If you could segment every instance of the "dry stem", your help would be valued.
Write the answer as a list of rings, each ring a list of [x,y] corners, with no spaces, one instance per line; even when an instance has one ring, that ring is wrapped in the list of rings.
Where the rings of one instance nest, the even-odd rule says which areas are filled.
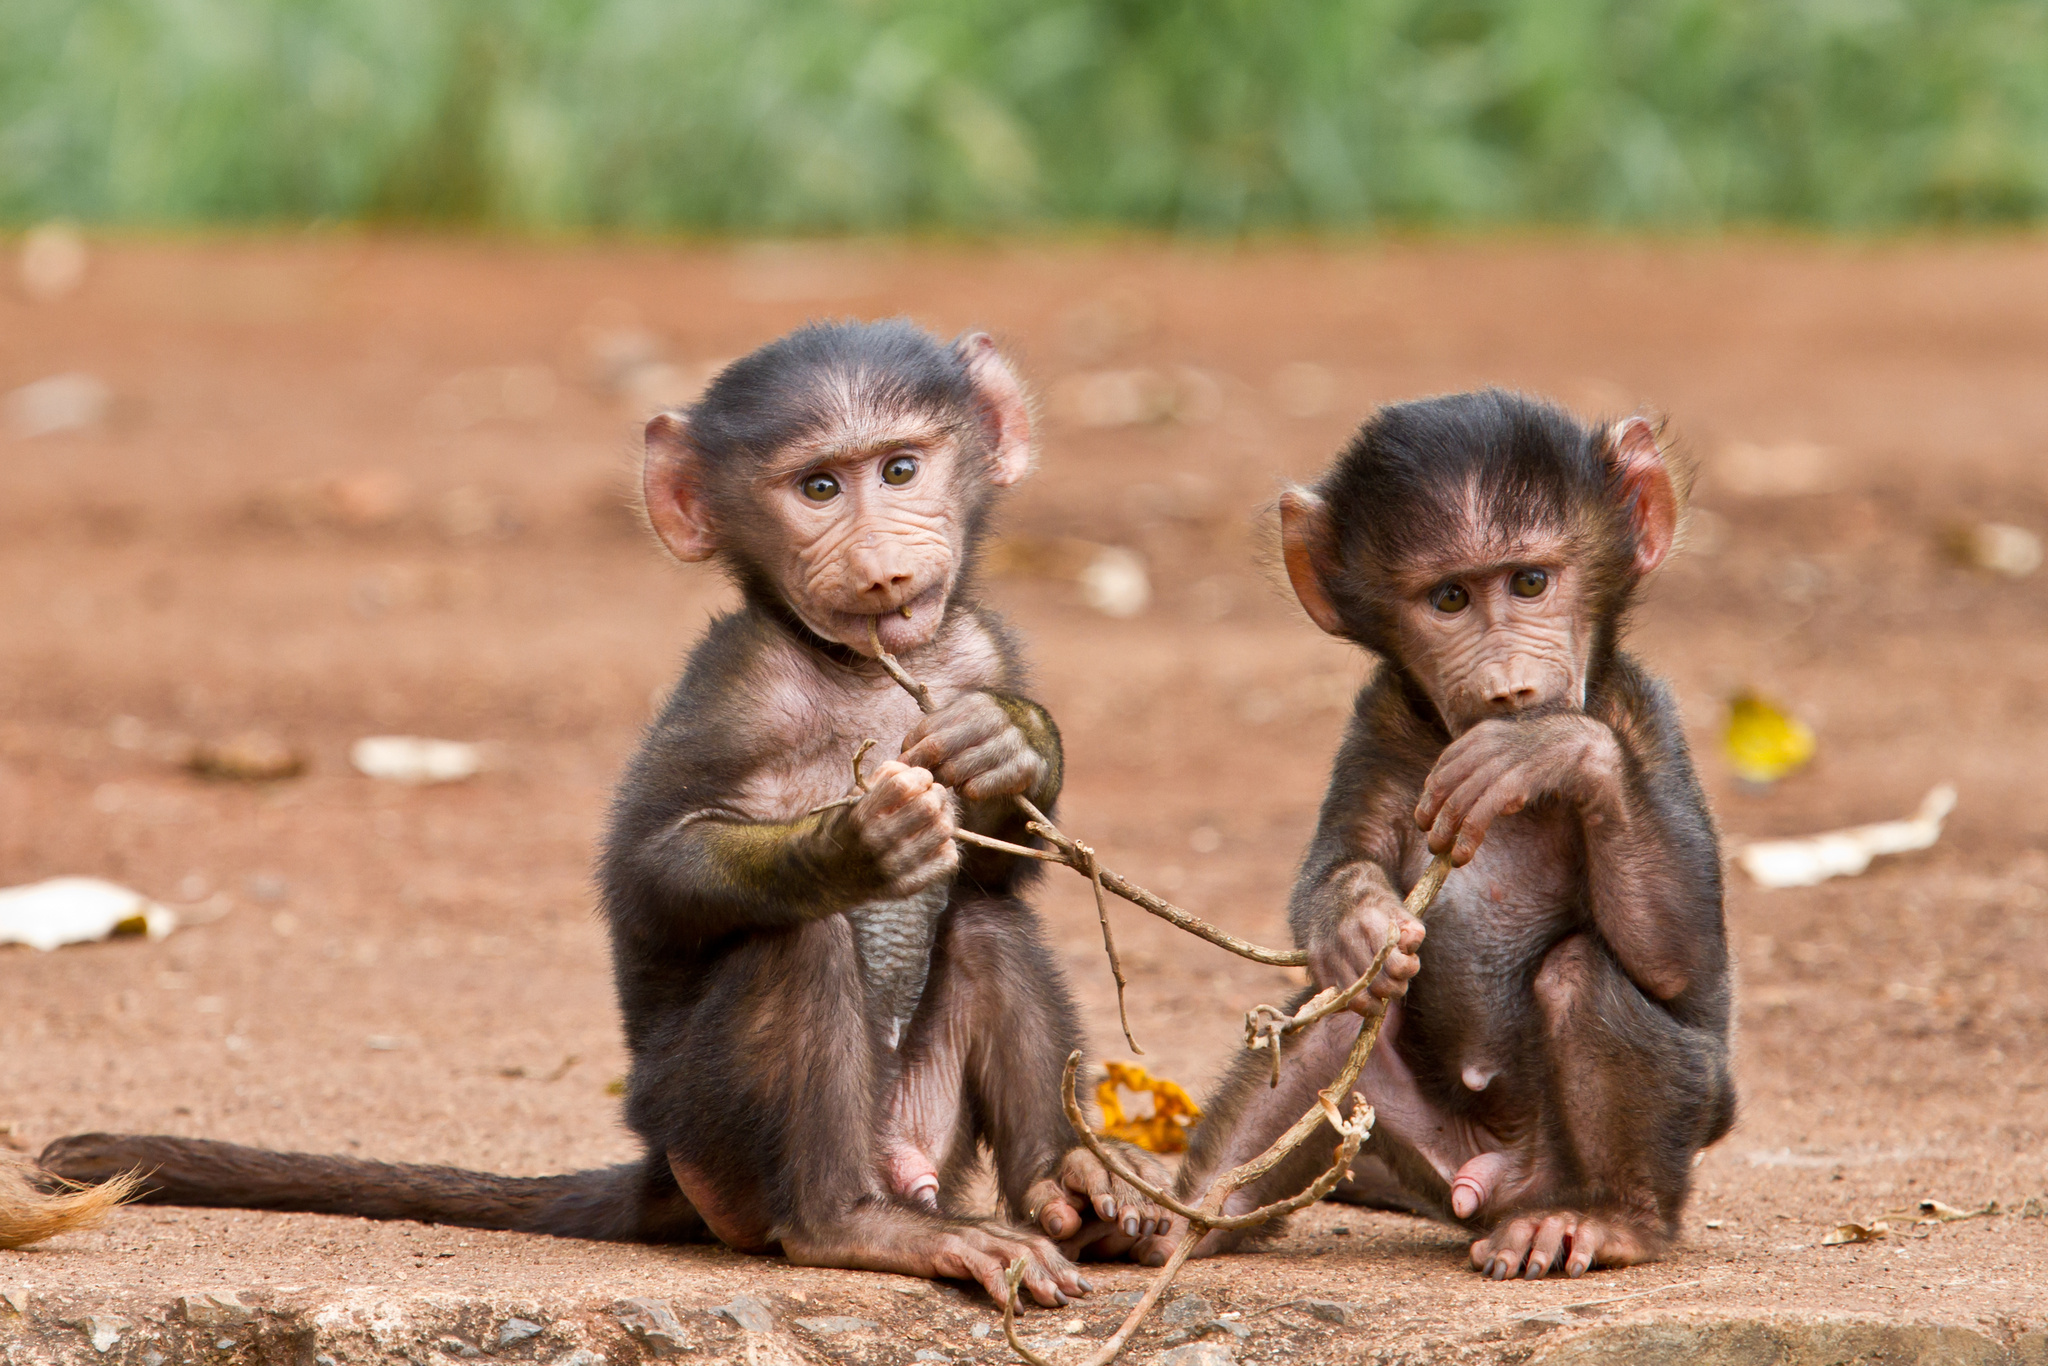
[[[1071,1127],[1107,1169],[1159,1204],[1186,1219],[1188,1227],[1142,1299],[1113,1336],[1079,1366],[1109,1366],[1148,1315],[1198,1244],[1211,1230],[1248,1228],[1305,1207],[1325,1196],[1348,1171],[1373,1122],[1374,1113],[1361,1096],[1351,1090],[1379,1038],[1388,1011],[1385,1002],[1363,1023],[1340,1071],[1309,1110],[1263,1152],[1216,1178],[1196,1206],[1190,1206],[1144,1180],[1093,1132],[1079,1106],[1075,1088],[1080,1053],[1070,1053],[1063,1077],[1061,1095]],[[1297,1194],[1233,1217],[1222,1213],[1232,1194],[1271,1172],[1325,1122],[1340,1136],[1331,1166]],[[1014,1326],[1018,1289],[1025,1266],[1022,1257],[1009,1267],[1003,1325],[1010,1345],[1030,1366],[1052,1366],[1021,1343]],[[1406,899],[1407,914],[1421,919],[1450,871],[1448,854],[1436,857]],[[1297,1013],[1297,1029],[1340,1008],[1328,1003],[1342,997],[1353,1000],[1381,967],[1390,948],[1382,950],[1366,973],[1343,993],[1323,993]],[[1338,1101],[1349,1091],[1355,1104],[1349,1120],[1340,1111]],[[1318,1001],[1323,1003],[1311,1018],[1307,1013]]]
[[[1090,1126],[1076,1096],[1080,1051],[1069,1054],[1062,1079],[1062,1099],[1071,1127],[1107,1169],[1159,1205],[1186,1219],[1188,1227],[1147,1291],[1117,1331],[1080,1366],[1108,1366],[1158,1302],[1198,1243],[1211,1231],[1249,1228],[1323,1199],[1347,1173],[1374,1121],[1373,1109],[1352,1088],[1380,1036],[1388,1008],[1382,1001],[1363,1023],[1341,1069],[1313,1106],[1260,1154],[1215,1178],[1196,1207],[1143,1179]],[[1124,1011],[1125,980],[1102,897],[1105,889],[1184,930],[1250,960],[1276,966],[1305,966],[1306,953],[1267,949],[1233,936],[1102,867],[1093,849],[1064,834],[1021,793],[1014,799],[1027,818],[1027,828],[1051,843],[1056,853],[1034,850],[966,831],[955,832],[961,842],[1069,866],[1092,881],[1127,1042],[1139,1053]],[[1348,987],[1319,992],[1291,1015],[1266,1005],[1247,1015],[1247,1047],[1272,1049],[1275,1085],[1279,1075],[1281,1039],[1350,1006],[1381,971],[1394,945],[1383,947],[1365,973]],[[1340,1137],[1330,1167],[1296,1194],[1236,1216],[1222,1213],[1232,1195],[1271,1172],[1326,1122]],[[1019,1289],[1027,1262],[1021,1256],[1007,1270],[1003,1322],[1007,1342],[1031,1366],[1052,1366],[1020,1341],[1015,1328]],[[925,715],[937,710],[929,689],[906,672],[882,644],[873,620],[868,627],[876,657],[890,677],[916,700]],[[1448,854],[1433,860],[1406,899],[1407,914],[1418,919],[1426,912],[1451,869]],[[1354,1102],[1351,1118],[1344,1117],[1339,1102],[1349,1092]]]
[[[1269,949],[1241,939],[1159,897],[1100,864],[1093,852],[1061,831],[1030,800],[1019,793],[1014,800],[1028,818],[1028,827],[1054,845],[1056,852],[1036,851],[968,831],[956,831],[955,839],[972,845],[1064,864],[1109,891],[1177,927],[1247,959],[1273,966],[1306,966],[1307,958],[1303,951]],[[879,662],[892,679],[916,700],[922,712],[932,714],[938,707],[928,687],[909,674],[881,644],[875,620],[869,619],[870,641]]]

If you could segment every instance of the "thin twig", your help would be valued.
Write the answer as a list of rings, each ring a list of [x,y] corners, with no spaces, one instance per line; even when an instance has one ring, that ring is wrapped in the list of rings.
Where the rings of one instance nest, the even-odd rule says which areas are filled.
[[[1181,929],[1247,959],[1273,966],[1305,966],[1308,958],[1303,951],[1269,949],[1241,939],[1176,906],[1100,864],[1091,851],[1081,852],[1085,848],[1065,834],[1024,795],[1018,793],[1013,800],[1028,818],[1028,828],[1050,841],[1060,853],[1058,858],[1041,857],[1042,861],[1059,862],[1099,882],[1103,888]],[[928,687],[909,674],[881,644],[874,618],[868,623],[872,649],[888,675],[916,700],[923,714],[932,714],[937,708]],[[986,838],[961,831],[954,837],[989,848]]]
[[[1381,1034],[1389,1008],[1381,1001],[1360,1027],[1344,1063],[1329,1086],[1318,1092],[1316,1104],[1261,1153],[1214,1179],[1197,1207],[1188,1205],[1139,1176],[1090,1126],[1075,1094],[1081,1051],[1069,1053],[1062,1080],[1062,1101],[1071,1127],[1104,1167],[1154,1202],[1187,1220],[1188,1227],[1150,1287],[1118,1330],[1080,1366],[1108,1366],[1144,1321],[1200,1241],[1211,1231],[1249,1228],[1300,1209],[1326,1196],[1348,1172],[1375,1119],[1373,1108],[1352,1089]],[[1027,818],[1027,829],[1051,842],[1057,852],[1051,855],[956,831],[956,838],[985,847],[1002,847],[1074,868],[1093,883],[1127,1042],[1139,1053],[1124,1011],[1125,982],[1101,893],[1105,889],[1180,928],[1249,959],[1277,966],[1304,966],[1305,952],[1270,950],[1233,936],[1102,867],[1093,849],[1066,835],[1023,794],[1014,799]],[[1222,1213],[1234,1193],[1267,1175],[1326,1123],[1339,1137],[1331,1166],[1296,1194],[1237,1216]],[[1280,1039],[1351,1005],[1379,973],[1395,945],[1384,946],[1363,976],[1345,989],[1320,993],[1291,1015],[1266,1006],[1247,1018],[1247,1047],[1271,1047],[1277,1084]],[[1018,1338],[1015,1321],[1026,1260],[1020,1257],[1007,1268],[1003,1323],[1008,1344],[1031,1366],[1052,1366]],[[929,689],[907,673],[882,645],[873,619],[868,628],[877,660],[928,716],[937,710]],[[1448,855],[1435,857],[1406,900],[1407,914],[1418,919],[1426,912],[1451,869]],[[1348,1119],[1339,1104],[1348,1093],[1354,1103]]]
[[[1260,1154],[1222,1174],[1211,1183],[1198,1206],[1190,1206],[1144,1180],[1093,1132],[1079,1106],[1075,1089],[1080,1051],[1071,1052],[1062,1079],[1062,1099],[1071,1127],[1108,1170],[1160,1205],[1188,1220],[1188,1228],[1140,1302],[1117,1331],[1079,1366],[1109,1366],[1151,1311],[1200,1241],[1212,1230],[1248,1228],[1321,1200],[1347,1174],[1375,1119],[1372,1107],[1351,1090],[1380,1036],[1389,1008],[1383,1001],[1362,1026],[1334,1080],[1317,1094],[1317,1103]],[[1340,1138],[1330,1167],[1297,1194],[1234,1217],[1222,1213],[1231,1196],[1272,1171],[1325,1123],[1334,1127]],[[1408,915],[1421,919],[1451,870],[1445,854],[1434,859],[1405,901]],[[1031,1366],[1051,1366],[1019,1341],[1013,1326],[1024,1263],[1021,1257],[1009,1268],[1004,1313],[1005,1334],[1011,1345]],[[1355,1104],[1349,1120],[1339,1110],[1339,1099],[1349,1092]],[[1362,981],[1375,976],[1387,952],[1384,948]]]
[[[878,660],[890,677],[915,699],[921,711],[927,715],[936,713],[937,706],[928,687],[906,672],[893,655],[883,647],[880,641],[876,617],[869,617],[868,622],[869,635]]]
[[[1261,1004],[1245,1015],[1247,1051],[1272,1050],[1271,1086],[1277,1086],[1280,1075],[1282,1038],[1296,1033],[1322,1019],[1348,1008],[1380,972],[1396,946],[1392,941],[1378,952],[1368,969],[1355,981],[1342,989],[1328,988],[1307,1000],[1291,1015],[1276,1006]],[[1416,918],[1433,900],[1450,870],[1448,854],[1434,858],[1407,897],[1404,908],[1407,914]]]
[[[848,794],[810,809],[805,815],[817,815],[829,810],[855,805],[868,792],[868,785],[860,769],[866,755],[878,742],[872,738],[863,738],[858,744],[852,758],[852,791]]]
[[[1087,863],[1084,871],[1090,879],[1105,949],[1116,986],[1120,1026],[1129,1046],[1136,1055],[1143,1056],[1145,1051],[1135,1040],[1129,1023],[1126,1005],[1126,979],[1114,939],[1111,923],[1107,913],[1100,865],[1092,848],[1076,842],[1076,848]]]
[[[1109,869],[1099,869],[1103,886],[1109,891],[1185,931],[1247,959],[1273,966],[1306,966],[1307,958],[1305,951],[1268,949],[1241,939],[1159,897]],[[1017,802],[1030,818],[1029,827],[1067,855],[1067,863],[1081,872],[1077,843],[1059,829],[1027,799],[1019,795]]]

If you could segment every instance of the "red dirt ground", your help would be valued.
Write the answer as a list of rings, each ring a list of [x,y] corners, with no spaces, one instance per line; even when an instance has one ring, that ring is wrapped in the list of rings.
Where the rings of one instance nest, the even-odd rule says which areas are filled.
[[[1314,632],[1265,569],[1263,509],[1286,480],[1312,475],[1375,402],[1498,381],[1607,413],[1654,403],[1703,464],[1693,546],[1662,575],[1639,615],[1634,644],[1674,685],[1724,832],[1777,836],[1906,814],[1940,780],[1962,795],[1940,847],[1813,890],[1761,892],[1733,874],[1727,908],[1740,967],[1739,1128],[1704,1159],[1682,1247],[1664,1263],[1572,1283],[1487,1285],[1466,1269],[1461,1239],[1422,1221],[1323,1206],[1268,1251],[1194,1266],[1182,1282],[1253,1325],[1245,1360],[1370,1355],[1518,1360],[1600,1323],[1835,1317],[1971,1327],[2019,1351],[2048,1316],[2048,1220],[2008,1213],[1849,1248],[1817,1246],[1830,1226],[1928,1198],[2015,1211],[2048,1180],[2048,572],[2014,582],[1947,563],[1942,528],[1986,516],[2048,533],[2048,243],[1545,242],[1334,247],[549,247],[318,237],[101,246],[81,292],[51,304],[0,293],[0,391],[64,370],[101,375],[116,399],[98,430],[0,441],[0,886],[62,874],[104,875],[218,919],[161,941],[0,952],[0,1119],[26,1149],[80,1128],[149,1130],[534,1174],[621,1160],[632,1150],[607,1087],[623,1065],[589,871],[610,782],[682,655],[727,594],[711,574],[668,565],[627,513],[637,414],[592,380],[592,340],[639,325],[683,368],[736,355],[811,315],[906,313],[939,329],[990,328],[1050,400],[1038,472],[1007,507],[1008,532],[1135,546],[1150,564],[1155,601],[1130,621],[1091,612],[1070,580],[1009,572],[991,590],[1030,639],[1039,689],[1068,739],[1064,825],[1125,873],[1254,938],[1283,941],[1282,905],[1362,658]],[[689,1315],[748,1290],[795,1314],[863,1314],[888,1326],[875,1361],[922,1349],[1000,1361],[986,1303],[880,1276],[804,1271],[711,1249],[641,1249],[315,1217],[130,1209],[95,1233],[0,1257],[0,1286],[87,1308],[218,1288],[258,1303],[449,1294],[566,1306],[657,1294]],[[1292,984],[1125,910],[1118,918],[1146,1063],[1200,1092],[1238,1041],[1241,1011]],[[1818,761],[1765,795],[1739,789],[1715,743],[1726,697],[1748,686],[1788,703],[1818,730]],[[493,742],[495,766],[469,784],[411,790],[353,774],[348,743],[391,731]],[[1100,1056],[1124,1056],[1085,883],[1056,871],[1042,893]],[[1114,428],[1079,424],[1063,376],[1153,366],[1195,397],[1178,419]],[[307,751],[309,774],[273,785],[208,782],[178,768],[179,745],[259,727]],[[1306,1294],[1364,1305],[1361,1327],[1332,1327],[1283,1306]],[[1071,1316],[1098,1334],[1114,1312],[1098,1296]],[[1140,1287],[1142,1272],[1106,1268],[1097,1285]]]

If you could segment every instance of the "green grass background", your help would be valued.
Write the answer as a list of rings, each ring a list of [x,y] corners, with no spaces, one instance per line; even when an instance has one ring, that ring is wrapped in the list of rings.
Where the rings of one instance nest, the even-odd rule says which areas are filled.
[[[713,232],[1008,231],[1039,225],[1107,225],[1213,234],[1402,225],[1553,223],[1679,228],[1770,222],[1859,230],[2037,220],[2048,208],[2048,0],[1361,0],[1343,4],[1256,0],[1045,0],[0,0],[0,218],[160,224],[327,219]]]

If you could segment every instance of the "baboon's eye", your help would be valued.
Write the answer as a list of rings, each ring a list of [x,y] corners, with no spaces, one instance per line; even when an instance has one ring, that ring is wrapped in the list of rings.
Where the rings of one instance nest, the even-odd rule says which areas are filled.
[[[1509,586],[1514,595],[1524,598],[1533,598],[1541,595],[1546,589],[1548,582],[1547,572],[1537,568],[1524,568],[1516,571],[1510,577]]]
[[[905,454],[899,454],[886,461],[882,467],[882,477],[885,483],[892,485],[902,485],[908,483],[915,475],[918,469],[918,462],[915,457]]]
[[[839,482],[832,474],[821,472],[814,472],[803,479],[801,486],[804,496],[812,501],[820,503],[826,502],[837,496],[842,491]]]
[[[1453,583],[1442,586],[1433,593],[1431,599],[1433,606],[1440,612],[1448,615],[1462,612],[1469,604],[1470,599],[1468,591],[1461,585]]]

